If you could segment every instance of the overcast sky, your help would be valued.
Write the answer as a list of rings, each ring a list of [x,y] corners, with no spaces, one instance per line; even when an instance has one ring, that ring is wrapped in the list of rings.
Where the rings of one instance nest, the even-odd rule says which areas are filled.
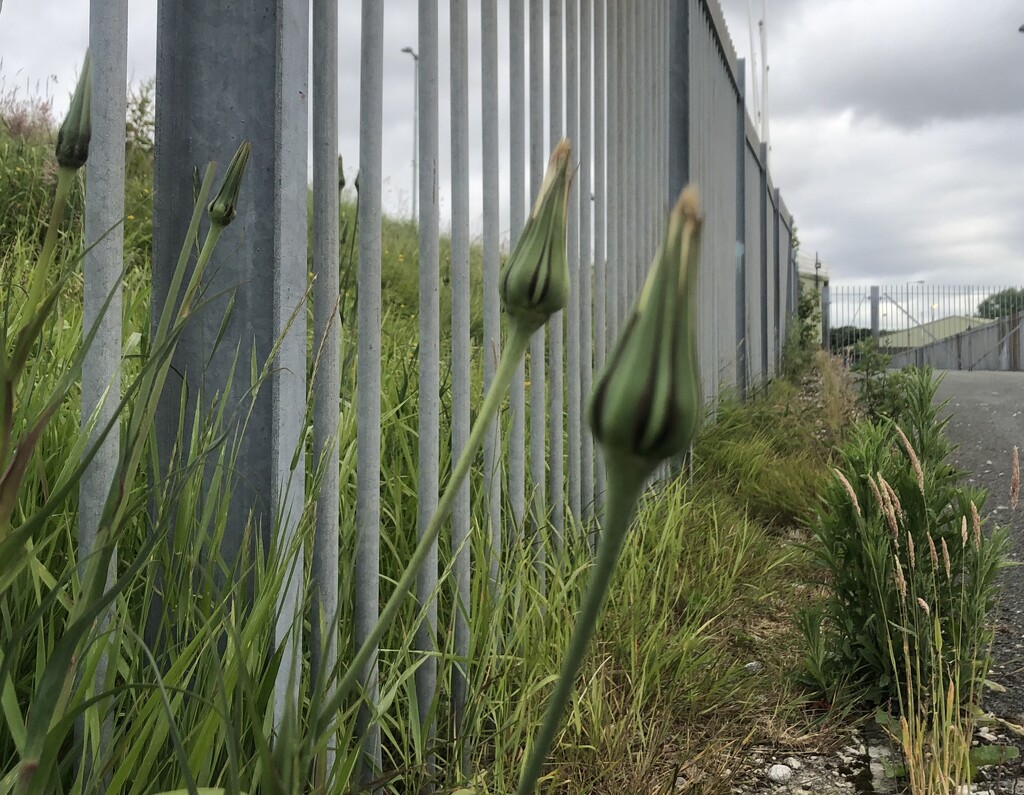
[[[772,174],[797,222],[804,252],[817,252],[830,265],[833,280],[867,282],[1024,283],[1024,33],[1024,1],[1004,0],[766,0]],[[87,0],[3,0],[0,15],[0,89],[51,93],[59,107],[65,104],[87,42]],[[384,196],[391,211],[411,210],[413,61],[400,48],[416,44],[416,0],[388,0],[385,30]],[[351,181],[357,164],[359,3],[341,0],[341,149]],[[154,73],[156,0],[130,0],[130,79],[140,82]],[[471,128],[474,195],[479,196],[479,19],[471,8]],[[722,0],[735,48],[741,57],[749,56],[748,0]],[[507,86],[507,28],[503,18],[499,31],[502,86]],[[442,103],[441,170],[447,176],[447,121]],[[447,102],[447,57],[441,48],[441,103]],[[502,146],[507,146],[507,92],[502,92]],[[446,4],[441,3],[441,37],[447,41]],[[442,183],[442,214],[447,212],[446,188]],[[503,157],[502,180],[507,186],[507,159]],[[763,0],[753,0],[756,19]]]

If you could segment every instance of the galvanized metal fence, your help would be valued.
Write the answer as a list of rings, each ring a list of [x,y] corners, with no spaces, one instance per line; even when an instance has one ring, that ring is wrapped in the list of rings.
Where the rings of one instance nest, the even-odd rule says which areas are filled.
[[[482,0],[479,30],[469,30],[467,0],[449,0],[449,41],[439,37],[439,3],[418,0],[419,405],[418,526],[422,535],[438,501],[442,408],[452,413],[452,449],[464,446],[470,424],[472,357],[483,357],[484,389],[492,379],[501,342],[498,292],[503,210],[508,213],[510,245],[522,231],[530,199],[539,190],[548,148],[564,134],[572,140],[579,165],[571,199],[569,232],[570,304],[532,339],[529,361],[529,429],[525,370],[514,377],[506,417],[488,432],[481,462],[491,559],[473,560],[466,540],[472,531],[468,488],[459,496],[451,522],[454,649],[453,671],[439,670],[437,547],[420,573],[416,594],[424,610],[416,641],[424,659],[415,674],[419,714],[426,717],[443,681],[458,716],[467,701],[471,571],[485,568],[497,590],[502,549],[530,535],[543,588],[545,535],[575,546],[600,515],[605,478],[583,415],[593,376],[613,344],[659,243],[668,209],[687,181],[699,183],[705,216],[698,325],[705,400],[710,408],[728,391],[744,395],[776,374],[797,295],[792,219],[768,171],[768,155],[745,110],[744,64],[735,53],[717,0]],[[251,491],[239,492],[225,536],[225,554],[237,555],[250,515],[266,536],[275,527],[284,542],[295,537],[302,508],[303,456],[305,362],[308,0],[271,4],[266,14],[234,15],[231,37],[222,36],[223,2],[162,3],[159,32],[153,306],[161,306],[191,208],[191,164],[226,158],[242,138],[251,139],[258,167],[247,181],[233,232],[238,242],[214,255],[210,293],[231,289],[236,307],[225,329],[215,312],[199,320],[182,341],[176,367],[187,378],[202,378],[203,390],[188,401],[228,388],[236,401],[250,388],[221,354],[208,362],[209,341],[223,333],[222,351],[269,355],[278,339],[276,367],[252,409],[240,458]],[[313,329],[319,358],[313,381],[312,460],[324,462],[312,553],[313,669],[330,671],[338,662],[339,581],[353,592],[355,644],[364,642],[378,618],[380,598],[382,148],[384,1],[362,0],[359,116],[357,544],[350,570],[339,572],[338,531],[338,487],[338,3],[331,0],[313,0]],[[287,688],[298,659],[302,572],[297,570],[283,599],[276,642],[287,649],[275,701],[278,716],[296,695]],[[482,229],[484,345],[474,351],[469,330],[470,228]],[[441,143],[451,147],[451,285],[439,280]],[[366,700],[359,727],[373,770],[381,764],[381,737],[372,712],[379,694],[377,662],[373,659],[360,674]],[[451,290],[451,404],[441,407],[441,290]],[[89,186],[92,233],[115,226],[123,209],[101,189]],[[168,391],[157,429],[158,454],[166,457],[175,439],[180,387]],[[482,140],[483,206],[470,206],[469,139],[478,129]],[[95,75],[121,91],[124,59],[94,26],[93,45],[114,59]],[[469,56],[480,46],[480,118],[470,119]],[[85,299],[95,306],[121,265],[109,251],[103,273]],[[110,129],[124,105],[99,93],[97,128]],[[438,102],[440,48],[450,50],[450,105]],[[90,171],[115,174],[118,149],[103,147]],[[508,34],[509,81],[499,84],[499,29]],[[110,384],[110,364],[96,362],[86,377]],[[440,113],[451,114],[451,139],[439,141]],[[509,185],[501,185],[499,163],[508,158]],[[87,417],[100,397],[90,392],[84,398]],[[507,459],[499,433],[508,428]]]
[[[885,286],[825,285],[823,292],[823,346],[855,364],[864,352],[863,343],[870,343],[890,357],[889,366],[928,365],[942,369],[967,370],[1021,370],[1021,313],[1024,309],[1024,288],[1016,286],[936,285],[914,282]]]

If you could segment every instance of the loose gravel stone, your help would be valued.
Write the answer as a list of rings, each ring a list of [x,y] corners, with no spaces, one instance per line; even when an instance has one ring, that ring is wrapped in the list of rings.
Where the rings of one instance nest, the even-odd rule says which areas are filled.
[[[793,777],[793,769],[784,764],[775,764],[770,767],[767,774],[769,780],[776,784],[785,784]]]

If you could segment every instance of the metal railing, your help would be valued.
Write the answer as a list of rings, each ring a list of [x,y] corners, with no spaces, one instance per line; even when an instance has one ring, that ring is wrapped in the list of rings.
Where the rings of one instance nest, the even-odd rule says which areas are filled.
[[[855,364],[867,344],[872,344],[890,357],[890,366],[929,365],[943,369],[974,370],[1020,370],[1020,314],[1024,308],[1024,288],[1013,286],[943,285],[914,282],[885,286],[826,285],[823,292],[823,346]]]
[[[452,518],[454,617],[438,615],[438,550],[423,569],[416,592],[425,614],[416,639],[424,659],[415,673],[420,715],[427,715],[441,683],[448,681],[456,715],[467,700],[463,663],[440,662],[435,647],[438,623],[454,625],[456,659],[469,659],[470,577],[474,566],[485,568],[497,589],[502,550],[532,533],[541,582],[545,571],[541,528],[549,528],[561,544],[575,543],[600,514],[605,477],[584,419],[584,402],[659,244],[668,209],[687,181],[699,184],[706,221],[699,286],[698,329],[705,401],[710,408],[727,392],[745,393],[775,375],[796,301],[797,279],[792,251],[793,221],[768,171],[768,152],[747,116],[743,61],[736,56],[717,0],[509,0],[505,19],[496,0],[480,2],[479,29],[470,30],[467,0],[449,0],[449,40],[439,37],[438,2],[419,0],[417,49],[419,312],[418,526],[422,534],[438,500],[442,410],[451,413],[452,447],[460,450],[469,433],[473,356],[482,357],[484,389],[494,376],[501,329],[497,284],[502,253],[500,219],[508,213],[510,245],[518,238],[552,143],[567,134],[579,164],[571,198],[569,252],[572,286],[568,308],[532,339],[528,385],[522,366],[514,379],[505,420],[489,430],[483,454],[484,503],[491,560],[471,561],[469,490],[462,492]],[[292,455],[304,439],[305,335],[306,268],[307,0],[289,0],[267,18],[239,19],[226,42],[216,20],[221,4],[170,5],[160,22],[154,245],[154,306],[161,306],[193,195],[190,164],[226,158],[242,138],[253,139],[253,159],[263,163],[246,185],[233,243],[215,254],[211,294],[229,286],[238,299],[221,348],[269,354],[272,340],[282,339],[273,376],[252,409],[241,459],[249,469],[239,474],[265,501],[236,504],[225,534],[227,552],[238,551],[249,515],[266,534],[275,525],[287,540],[297,533],[305,475],[303,457]],[[312,384],[314,461],[326,461],[311,559],[314,667],[330,671],[338,660],[337,634],[320,637],[339,609],[338,513],[353,510],[338,501],[338,47],[338,5],[328,0],[313,0],[313,331],[324,352]],[[356,556],[339,580],[353,589],[355,644],[362,643],[377,620],[380,596],[381,294],[385,3],[362,0],[359,112],[358,309]],[[205,348],[221,320],[206,318],[183,337],[176,367],[188,377],[200,372],[209,395],[230,384],[231,362],[221,356],[208,363]],[[476,351],[469,342],[470,228],[482,230],[484,344]],[[441,144],[451,148],[451,281],[439,283]],[[276,643],[292,645],[284,660],[295,660],[302,574],[296,571],[282,605]],[[451,392],[442,399],[439,293],[451,290]],[[180,386],[168,393],[156,433],[161,456],[174,437]],[[90,189],[91,230],[114,228],[123,210]],[[381,762],[380,733],[368,705],[359,718],[371,775]],[[482,204],[471,205],[470,141],[477,130],[482,137]],[[479,118],[470,118],[470,57],[480,47]],[[93,47],[111,56],[110,39],[126,36],[123,13],[115,30],[93,28]],[[441,47],[449,49],[451,89],[446,109],[439,102]],[[376,661],[361,673],[367,705],[379,698]],[[500,82],[498,31],[504,26],[508,36],[508,81]],[[281,666],[275,714],[291,699],[288,664]],[[93,166],[105,172],[123,152],[98,152]],[[440,141],[440,113],[451,114],[451,139]],[[109,367],[86,376],[110,383]],[[240,379],[230,386],[238,398],[249,386]],[[510,166],[507,186],[498,179],[505,160]],[[90,415],[98,397],[89,395],[83,410]],[[112,256],[107,275],[121,270]]]

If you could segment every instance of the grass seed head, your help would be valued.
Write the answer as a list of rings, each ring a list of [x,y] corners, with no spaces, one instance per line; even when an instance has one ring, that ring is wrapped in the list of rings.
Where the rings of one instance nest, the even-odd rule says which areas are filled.
[[[856,513],[860,515],[861,511],[856,493],[849,481],[839,469],[835,467],[834,471],[837,477],[843,486],[851,501]],[[876,494],[878,494],[877,489],[872,480],[872,485],[875,489]],[[881,504],[881,497],[879,494],[878,498]],[[882,507],[884,512],[884,504]],[[869,476],[869,481],[871,480]]]

